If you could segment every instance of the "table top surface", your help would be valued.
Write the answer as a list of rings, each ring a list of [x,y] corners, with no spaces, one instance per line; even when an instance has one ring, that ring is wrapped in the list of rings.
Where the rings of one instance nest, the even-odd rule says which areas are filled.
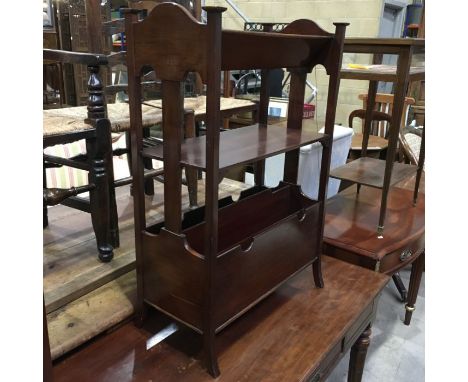
[[[352,331],[356,323],[362,321],[363,314],[389,280],[387,276],[325,256],[323,262],[324,289],[315,289],[310,268],[301,272],[266,299],[221,332],[216,338],[221,376],[216,381],[304,381],[312,374],[330,352],[346,342],[345,336]],[[157,376],[157,380],[168,382],[175,381],[214,381],[200,365],[201,337],[188,329],[181,329],[146,352],[146,341],[168,323],[161,323],[161,315],[154,312],[142,330],[130,323],[105,336],[53,368],[59,381],[90,380],[98,381],[109,380],[126,380],[147,381]]]
[[[395,187],[390,190],[387,201],[387,208],[384,233],[381,238],[377,233],[377,223],[379,218],[382,190],[363,186],[357,195],[356,186],[351,186],[328,200],[326,207],[324,238],[325,243],[358,254],[376,259],[380,259],[386,255],[410,243],[425,233],[425,193],[420,189],[417,205],[413,207],[413,190]]]
[[[363,45],[374,46],[378,45],[383,46],[425,46],[425,39],[421,38],[378,38],[363,37],[359,38],[345,38],[345,46],[358,45]]]
[[[343,66],[340,73],[342,79],[350,79],[369,80],[391,82],[395,82],[398,80],[397,71],[397,66],[393,65],[361,65],[357,67],[353,67],[348,65],[349,66]],[[409,81],[415,81],[424,80],[425,76],[425,66],[413,66],[408,68]]]

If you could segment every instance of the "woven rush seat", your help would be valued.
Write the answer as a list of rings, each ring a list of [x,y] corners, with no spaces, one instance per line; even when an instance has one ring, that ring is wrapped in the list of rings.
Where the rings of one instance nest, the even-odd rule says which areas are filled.
[[[87,115],[87,106],[74,107],[55,109],[43,110],[43,136],[49,136],[70,133],[92,129],[93,127],[85,122]],[[128,131],[130,127],[129,105],[125,103],[107,104],[107,109],[108,117],[111,123],[112,132],[119,132]],[[143,115],[144,127],[149,127],[162,121],[162,110],[153,106],[142,105],[142,111]]]
[[[239,108],[250,107],[254,108],[256,104],[249,100],[233,98],[220,97],[220,111],[226,111],[231,110]],[[184,101],[184,108],[186,109],[193,110],[195,117],[200,116],[206,114],[206,96],[197,96],[199,97],[185,98]],[[145,104],[160,108],[162,107],[162,100],[152,100],[150,101],[146,101]],[[142,123],[145,123],[144,119]]]
[[[79,106],[66,108],[43,110],[43,136],[49,136],[70,133],[92,129],[93,127],[85,122],[87,115],[87,106]],[[107,104],[107,109],[108,117],[111,123],[111,128],[113,133],[128,131],[130,128],[129,104],[125,103],[114,103],[112,104]],[[142,115],[143,127],[149,127],[162,122],[162,107],[161,100],[154,100],[152,101],[146,101],[142,106]],[[206,96],[199,96],[192,98],[186,98],[184,104],[184,108],[194,110],[195,116],[206,114]],[[232,98],[221,98],[221,110],[227,110],[251,106],[256,105],[251,101]]]

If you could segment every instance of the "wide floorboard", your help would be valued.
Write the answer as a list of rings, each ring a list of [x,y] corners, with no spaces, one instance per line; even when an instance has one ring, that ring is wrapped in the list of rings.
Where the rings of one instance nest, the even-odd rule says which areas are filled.
[[[136,292],[133,205],[129,186],[117,188],[117,202],[119,219],[120,247],[114,250],[114,258],[109,264],[98,261],[96,243],[89,214],[63,206],[49,207],[49,226],[43,230],[44,245],[43,250],[44,257],[43,268],[44,279],[43,283],[52,358],[58,358],[97,335],[109,329],[132,315]],[[163,202],[163,185],[155,182],[155,195],[146,198],[147,220],[150,224],[162,220],[164,211]],[[219,187],[220,198],[231,194],[235,199],[243,188],[248,187],[242,183],[225,178]],[[199,180],[198,199],[201,206],[204,201],[204,180]],[[189,206],[187,188],[183,187],[182,209],[187,210]]]

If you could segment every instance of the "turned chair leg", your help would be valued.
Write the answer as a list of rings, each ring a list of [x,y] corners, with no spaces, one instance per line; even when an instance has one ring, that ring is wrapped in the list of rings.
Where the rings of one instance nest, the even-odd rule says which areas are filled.
[[[96,121],[96,137],[90,138],[86,140],[86,146],[89,160],[90,168],[88,176],[90,184],[96,185],[90,192],[90,210],[92,223],[96,238],[99,255],[99,259],[104,262],[109,262],[113,257],[113,248],[110,242],[110,198],[108,172],[108,153],[112,150],[109,121],[105,119],[101,119]]]
[[[352,347],[350,354],[349,366],[348,375],[348,382],[361,382],[364,369],[365,362],[368,348],[370,344],[371,326],[370,324],[359,337]]]
[[[423,252],[413,263],[410,278],[407,303],[405,307],[406,310],[404,324],[406,325],[410,325],[412,315],[415,309],[415,304],[417,297],[424,268],[425,262],[425,253]]]

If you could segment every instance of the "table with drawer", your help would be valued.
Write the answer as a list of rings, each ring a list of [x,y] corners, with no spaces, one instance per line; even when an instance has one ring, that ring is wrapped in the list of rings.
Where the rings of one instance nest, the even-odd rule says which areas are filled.
[[[405,324],[409,325],[412,317],[424,267],[425,255],[425,202],[424,193],[421,193],[417,205],[413,206],[412,190],[396,187],[390,192],[388,201],[386,227],[382,236],[375,232],[375,222],[378,217],[380,209],[380,190],[369,187],[362,187],[359,194],[354,186],[341,192],[327,201],[323,252],[327,255],[391,276],[408,265],[412,264],[406,307]]]

